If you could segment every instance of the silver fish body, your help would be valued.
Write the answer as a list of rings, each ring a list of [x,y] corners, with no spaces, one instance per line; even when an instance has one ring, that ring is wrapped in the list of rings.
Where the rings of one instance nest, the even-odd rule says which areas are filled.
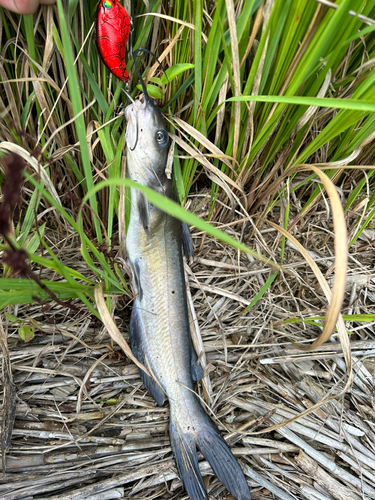
[[[126,241],[128,259],[133,275],[133,286],[136,296],[130,322],[130,339],[133,352],[139,361],[143,363],[156,380],[141,371],[141,377],[147,389],[159,406],[168,398],[170,406],[170,437],[174,456],[180,476],[191,500],[209,499],[198,465],[197,448],[206,457],[217,476],[232,495],[239,500],[250,500],[250,492],[242,471],[215,425],[202,408],[194,392],[193,382],[202,378],[203,371],[197,359],[190,336],[183,263],[182,246],[187,254],[191,252],[192,246],[187,226],[149,203],[141,191],[131,188],[131,212]],[[127,146],[127,174],[132,180],[152,188],[167,197],[173,198],[172,184],[165,174],[168,151],[168,137],[160,110],[156,104],[148,99],[136,101],[125,109],[125,117],[128,123],[126,132]]]

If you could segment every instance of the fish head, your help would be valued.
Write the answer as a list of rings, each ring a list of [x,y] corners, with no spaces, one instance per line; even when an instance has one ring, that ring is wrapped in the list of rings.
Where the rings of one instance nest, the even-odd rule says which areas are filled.
[[[125,118],[127,122],[126,134],[127,150],[127,156],[128,160],[127,165],[128,174],[131,179],[160,191],[160,187],[165,186],[167,180],[165,172],[168,154],[168,135],[162,115],[159,106],[147,96],[142,99],[136,100],[125,108]]]

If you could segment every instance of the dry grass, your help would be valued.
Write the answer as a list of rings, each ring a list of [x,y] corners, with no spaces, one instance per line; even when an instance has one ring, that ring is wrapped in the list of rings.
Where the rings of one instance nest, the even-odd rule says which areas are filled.
[[[281,498],[290,499],[375,498],[375,439],[373,395],[375,362],[375,342],[373,325],[350,323],[354,385],[344,396],[285,427],[268,431],[269,427],[295,416],[328,396],[339,394],[345,384],[347,375],[341,347],[336,338],[312,353],[299,353],[290,343],[290,338],[299,343],[320,333],[315,326],[296,324],[282,325],[283,319],[293,316],[319,315],[327,306],[325,297],[316,285],[315,278],[298,252],[288,246],[284,263],[294,274],[281,276],[273,290],[245,314],[241,314],[268,277],[271,270],[195,231],[196,260],[187,269],[192,297],[204,346],[212,391],[209,407],[244,468],[254,499]],[[15,314],[26,323],[39,325],[36,337],[29,345],[19,339],[17,329],[3,319],[3,328],[7,336],[14,383],[17,389],[16,416],[10,449],[6,459],[7,471],[0,481],[1,499],[43,499],[69,500],[104,498],[185,498],[176,474],[168,437],[168,407],[158,408],[144,389],[135,365],[128,362],[116,346],[111,347],[108,334],[86,314],[69,312],[57,306],[45,311],[35,305],[19,307]],[[364,241],[352,248],[344,313],[373,313],[374,276],[371,249],[362,249]],[[305,245],[319,255],[318,265],[329,276],[332,262],[331,222],[322,215],[323,205],[317,205],[298,230]],[[255,245],[261,253],[279,244],[273,231],[261,229],[255,236]],[[206,462],[202,462],[210,494],[220,498],[223,489]],[[127,337],[129,307],[118,301],[115,316],[117,324]],[[80,259],[75,242],[69,241],[61,257],[66,266]],[[240,220],[229,231],[238,238],[249,228]],[[202,199],[191,196],[193,205]]]

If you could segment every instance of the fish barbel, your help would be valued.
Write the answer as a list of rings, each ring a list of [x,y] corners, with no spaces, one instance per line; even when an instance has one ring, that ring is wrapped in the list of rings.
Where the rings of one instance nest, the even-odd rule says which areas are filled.
[[[132,188],[130,220],[126,238],[128,261],[133,274],[132,285],[136,295],[130,321],[130,342],[134,355],[146,367],[153,377],[140,370],[141,377],[146,388],[160,407],[168,397],[170,408],[170,439],[177,468],[185,488],[191,500],[203,500],[209,498],[198,466],[197,449],[201,451],[216,475],[230,493],[238,500],[250,500],[250,492],[242,470],[213,422],[203,409],[194,392],[193,382],[202,379],[203,372],[194,349],[190,335],[183,262],[183,251],[187,254],[192,253],[192,243],[188,226],[152,205],[140,191]],[[144,99],[133,102],[125,109],[127,152],[127,167],[128,177],[136,182],[149,187],[167,197],[175,199],[172,183],[165,174],[168,152],[168,136],[160,109],[145,93]]]

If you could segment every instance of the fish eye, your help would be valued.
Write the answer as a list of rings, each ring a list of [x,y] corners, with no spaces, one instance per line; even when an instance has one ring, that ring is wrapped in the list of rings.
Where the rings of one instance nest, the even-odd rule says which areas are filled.
[[[156,139],[158,143],[162,146],[164,146],[167,144],[168,138],[167,132],[164,130],[158,130],[156,134]]]

